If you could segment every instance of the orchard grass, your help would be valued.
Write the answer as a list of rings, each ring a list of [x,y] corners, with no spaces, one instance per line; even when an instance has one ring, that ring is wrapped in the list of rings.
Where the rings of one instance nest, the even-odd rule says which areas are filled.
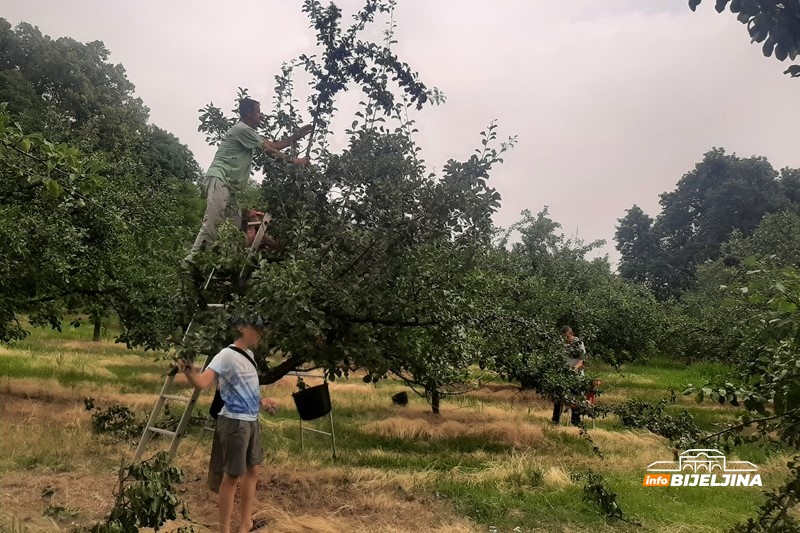
[[[306,451],[300,451],[299,424],[291,397],[296,381],[288,377],[263,390],[281,406],[275,417],[261,415],[265,460],[262,511],[278,523],[327,523],[332,531],[487,531],[491,525],[498,531],[616,531],[632,531],[639,528],[626,522],[607,520],[598,509],[583,500],[583,482],[572,477],[590,469],[603,475],[627,517],[643,524],[648,531],[717,531],[733,525],[754,513],[762,498],[759,488],[643,488],[642,479],[649,462],[672,459],[668,441],[645,431],[625,429],[614,416],[586,422],[591,437],[606,458],[595,456],[590,443],[575,428],[550,424],[551,402],[492,379],[479,391],[443,400],[441,416],[432,415],[426,401],[410,392],[407,407],[394,406],[389,396],[406,388],[399,381],[387,380],[372,386],[357,375],[331,383],[338,457],[332,460],[327,436],[305,433]],[[100,519],[114,501],[111,491],[118,466],[132,458],[135,440],[121,441],[91,433],[91,414],[83,405],[84,398],[92,397],[98,409],[118,403],[131,407],[140,421],[146,419],[162,383],[168,363],[155,357],[166,355],[127,350],[112,341],[109,333],[101,342],[92,343],[90,324],[58,332],[34,327],[29,338],[0,348],[0,435],[0,493],[35,492],[65,483],[54,498],[35,498],[0,509],[0,530],[44,530]],[[658,401],[676,391],[676,403],[668,407],[669,412],[689,411],[701,427],[710,430],[734,419],[740,411],[708,403],[699,404],[681,394],[684,387],[727,372],[724,366],[713,364],[682,365],[658,358],[643,364],[628,364],[618,371],[593,361],[588,371],[604,380],[598,403],[636,399]],[[212,520],[203,485],[211,433],[196,423],[182,443],[175,462],[187,472],[185,501],[197,524]],[[766,488],[777,486],[784,477],[785,451],[756,443],[741,447],[734,456],[758,464]],[[281,484],[283,478],[333,493],[316,511],[299,503],[290,483]],[[82,500],[65,479],[88,484],[98,491]],[[206,413],[212,394],[205,392],[199,402],[198,414]],[[327,417],[308,424],[327,430]],[[377,523],[366,518],[373,513],[381,517]],[[70,509],[70,513],[54,513],[53,509]],[[156,440],[154,450],[168,443]],[[415,516],[410,523],[403,513]]]

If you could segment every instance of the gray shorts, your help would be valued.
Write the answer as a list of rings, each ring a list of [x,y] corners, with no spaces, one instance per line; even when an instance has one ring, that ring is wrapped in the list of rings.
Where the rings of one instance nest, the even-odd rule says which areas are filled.
[[[209,487],[217,493],[224,472],[235,477],[244,475],[247,467],[258,465],[263,462],[263,452],[260,441],[260,427],[258,421],[245,421],[228,418],[222,415],[217,418],[209,469]]]

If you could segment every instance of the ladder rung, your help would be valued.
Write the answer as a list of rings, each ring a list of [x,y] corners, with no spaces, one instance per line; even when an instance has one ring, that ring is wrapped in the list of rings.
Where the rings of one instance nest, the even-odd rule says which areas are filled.
[[[191,401],[191,397],[184,396],[180,395],[168,395],[166,394],[162,396],[162,397],[169,400],[185,402],[185,403],[189,403]]]
[[[150,427],[148,430],[154,433],[161,434],[161,435],[170,436],[174,437],[176,434],[176,432],[163,429],[159,428]]]
[[[212,308],[221,308],[225,307],[225,304],[217,303],[209,303],[208,302],[207,307]]]

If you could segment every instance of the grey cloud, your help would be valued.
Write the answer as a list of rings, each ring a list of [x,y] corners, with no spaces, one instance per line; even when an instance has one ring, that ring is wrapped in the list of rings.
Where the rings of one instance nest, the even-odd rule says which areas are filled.
[[[426,161],[439,169],[448,157],[465,158],[478,143],[477,133],[492,119],[498,119],[502,135],[518,134],[520,143],[492,178],[504,201],[495,223],[506,226],[516,221],[520,209],[539,210],[544,204],[569,235],[578,230],[585,240],[601,238],[610,242],[601,252],[616,257],[612,241],[615,223],[634,202],[654,216],[658,210],[658,194],[671,188],[714,145],[745,155],[766,155],[775,167],[798,166],[794,125],[800,112],[800,82],[786,78],[778,61],[762,57],[758,46],[750,46],[745,28],[728,13],[719,16],[707,2],[693,14],[682,0],[587,0],[567,2],[522,1],[406,0],[398,3],[398,54],[420,72],[427,84],[442,88],[449,98],[446,106],[424,110],[417,118]],[[83,41],[101,39],[112,50],[112,61],[123,63],[150,111],[152,121],[178,135],[194,151],[202,167],[208,164],[214,154],[197,131],[197,109],[211,100],[227,109],[238,86],[247,86],[255,96],[267,101],[280,63],[310,49],[314,39],[298,2],[173,2],[36,1],[6,0],[3,16],[12,22],[29,21],[54,37],[67,35]],[[351,92],[341,104],[338,143],[359,96]],[[361,1],[340,2],[345,11],[353,12]]]

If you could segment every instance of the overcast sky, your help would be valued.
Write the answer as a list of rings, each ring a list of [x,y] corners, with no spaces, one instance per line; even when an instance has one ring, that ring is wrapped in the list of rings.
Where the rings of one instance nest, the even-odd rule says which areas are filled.
[[[742,156],[765,155],[775,168],[800,167],[796,124],[800,115],[800,82],[782,74],[787,65],[761,55],[760,46],[750,44],[746,29],[731,13],[717,14],[707,0],[692,14],[685,0],[483,0],[398,0],[396,52],[418,72],[426,85],[440,88],[448,96],[446,105],[425,110],[417,116],[426,162],[437,169],[449,158],[465,159],[479,143],[478,134],[491,119],[498,119],[500,136],[518,135],[519,144],[490,180],[504,198],[494,223],[508,227],[526,207],[536,213],[546,204],[567,235],[579,234],[584,240],[607,239],[603,252],[616,260],[613,237],[616,221],[635,203],[652,215],[659,213],[658,194],[670,189],[712,147],[723,147]],[[102,40],[111,51],[111,61],[123,64],[137,92],[151,111],[151,121],[175,134],[192,149],[201,167],[208,167],[214,153],[197,131],[198,109],[210,101],[230,110],[237,86],[249,87],[252,96],[266,103],[271,100],[274,78],[282,62],[313,50],[314,34],[297,0],[208,1],[0,0],[0,15],[14,24],[26,20],[52,37],[67,36],[83,41]],[[350,123],[356,94],[348,94],[340,107],[339,129]],[[348,16],[361,5],[361,0],[337,1]],[[383,26],[377,26],[373,34],[379,39]]]

